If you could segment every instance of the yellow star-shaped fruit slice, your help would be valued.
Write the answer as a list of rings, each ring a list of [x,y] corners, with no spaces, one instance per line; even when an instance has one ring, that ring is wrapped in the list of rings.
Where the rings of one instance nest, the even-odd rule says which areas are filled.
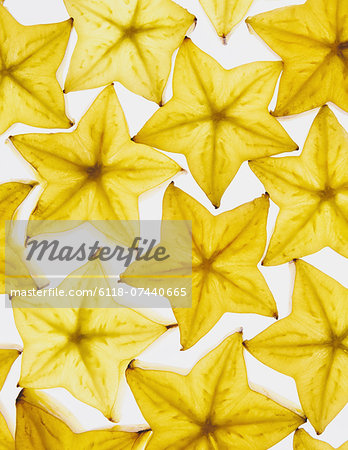
[[[293,446],[293,450],[334,450],[334,447],[324,442],[317,439],[312,438],[304,429],[300,429],[295,432]],[[348,442],[344,443],[344,444],[337,448],[337,450],[348,450]]]
[[[243,18],[254,0],[199,0],[202,6],[213,25],[218,35],[222,38],[224,43],[227,43],[228,36],[232,30]]]
[[[131,309],[119,307],[111,297],[107,298],[105,293],[110,292],[110,287],[98,260],[88,263],[69,275],[59,286],[58,290],[65,292],[68,297],[71,291],[71,308],[63,300],[58,293],[46,298],[42,296],[34,299],[25,296],[12,298],[16,326],[22,338],[24,346],[20,380],[19,385],[23,387],[43,389],[57,387],[63,387],[80,400],[98,409],[108,418],[118,421],[118,402],[119,386],[122,382],[129,361],[139,354],[167,330],[166,326],[156,323]],[[87,293],[94,290],[98,286],[95,297]]]
[[[193,176],[215,207],[219,207],[222,195],[236,174],[243,161],[298,149],[296,145],[290,138],[277,120],[269,114],[268,108],[282,67],[281,62],[259,62],[248,64],[229,70],[224,69],[211,57],[195,46],[190,39],[186,39],[179,50],[174,69],[173,98],[155,113],[135,137],[135,141],[156,147],[169,152],[182,153],[186,156],[189,168]]]
[[[268,196],[264,196],[230,211],[214,216],[190,196],[171,184],[166,191],[163,203],[163,221],[187,221],[192,224],[192,305],[172,308],[179,325],[182,347],[187,350],[206,334],[218,321],[225,312],[244,313],[255,313],[273,317],[277,317],[277,307],[265,280],[257,267],[266,246],[266,226],[269,204]],[[181,260],[178,260],[176,268],[172,263],[173,257],[163,262],[150,264],[150,262],[135,262],[122,274],[121,279],[131,285],[151,287],[152,274],[163,275],[163,287],[166,281],[165,275],[179,273]],[[178,298],[174,297],[174,306]],[[188,263],[183,259],[182,264]]]
[[[184,38],[187,31],[194,22],[194,16],[170,0],[120,0],[116,2],[112,0],[63,0],[69,13],[75,19],[74,24],[77,32],[78,40],[72,58],[65,86],[65,92],[94,88],[118,81],[133,92],[161,104],[163,91],[170,73],[172,54],[179,46]]]
[[[16,403],[17,422],[16,427],[16,449],[29,450],[40,450],[69,449],[88,450],[92,449],[101,450],[113,449],[118,450],[139,450],[144,448],[144,445],[149,436],[149,432],[140,430],[138,431],[123,431],[124,427],[116,426],[110,429],[74,433],[70,428],[62,419],[66,413],[62,406],[47,395],[46,393],[29,389],[25,389],[21,391]],[[68,417],[72,422],[76,422],[72,418]]]
[[[101,92],[86,114],[81,120],[76,130],[70,133],[38,134],[30,134],[14,136],[10,140],[23,156],[37,171],[44,185],[44,190],[30,219],[47,220],[138,220],[138,198],[140,194],[160,184],[173,176],[181,169],[173,160],[148,146],[136,144],[130,138],[126,121],[113,86],[111,85]]]
[[[18,270],[18,264],[20,264],[18,257],[18,252],[12,250],[10,243],[10,222],[14,217],[15,212],[24,199],[25,199],[33,187],[33,184],[26,184],[18,182],[12,182],[8,183],[0,184],[0,219],[1,217],[0,227],[0,293],[5,293],[5,273],[9,274],[11,273],[16,274]],[[5,250],[6,252],[6,261],[5,258]]]
[[[235,333],[226,339],[216,348],[200,360],[186,376],[171,371],[141,369],[133,361],[126,373],[127,379],[140,409],[153,432],[147,447],[148,450],[173,449],[177,450],[214,449],[244,450],[254,448],[266,450],[284,438],[304,422],[303,417],[250,388],[248,382],[242,351],[242,333]]]
[[[299,396],[304,412],[318,433],[322,433],[328,425],[348,402],[348,383],[346,377],[348,366],[348,290],[333,279],[301,260],[297,260],[292,312],[289,316],[272,325],[253,339],[245,342],[246,348],[263,363],[278,371],[295,379]]]
[[[14,19],[4,6],[0,5],[0,95],[1,99],[0,108],[0,133],[6,131],[8,127],[17,122],[21,122],[32,126],[48,128],[69,128],[72,124],[65,114],[65,104],[62,90],[56,78],[56,72],[63,59],[71,31],[72,21],[70,20],[61,23],[29,26],[23,26]]]
[[[348,2],[340,0],[307,0],[305,4],[284,7],[249,18],[247,22],[252,28],[284,61],[284,71],[280,82],[278,99],[274,115],[279,116],[297,114],[325,104],[330,101],[334,103],[341,108],[348,111],[348,80],[347,75],[348,53]]]
[[[348,147],[348,135],[329,108],[325,106],[320,111],[314,121],[300,156],[279,158],[266,158],[251,162],[250,166],[253,171],[260,179],[269,193],[272,200],[279,206],[280,210],[267,253],[263,262],[264,265],[276,265],[317,252],[327,245],[342,255],[348,257],[348,161],[347,157]]]

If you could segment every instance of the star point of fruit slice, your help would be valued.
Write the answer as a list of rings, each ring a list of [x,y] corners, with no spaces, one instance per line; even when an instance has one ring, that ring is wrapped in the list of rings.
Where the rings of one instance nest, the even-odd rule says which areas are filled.
[[[34,167],[45,184],[44,190],[30,219],[50,220],[138,220],[138,197],[143,192],[157,186],[182,170],[174,161],[150,147],[134,143],[130,138],[126,121],[113,86],[111,85],[101,92],[80,122],[76,130],[70,133],[38,134],[18,135],[10,138],[12,142],[26,160]]]
[[[72,124],[65,114],[65,106],[63,92],[56,78],[56,72],[63,59],[70,35],[73,20],[52,24],[23,26],[14,19],[4,6],[0,5],[0,93],[1,99],[0,110],[0,133],[4,132],[13,124],[19,122],[32,126],[48,128],[69,128]]]
[[[183,153],[186,157],[191,173],[215,207],[219,207],[222,195],[236,174],[243,161],[294,150],[298,148],[277,120],[269,114],[268,108],[282,67],[282,62],[256,62],[228,70],[219,65],[213,58],[202,51],[187,38],[180,47],[175,63],[173,83],[173,98],[156,112],[135,137],[135,141],[156,147],[163,150],[176,153]]]
[[[162,94],[170,73],[172,53],[177,49],[184,38],[186,33],[194,21],[194,16],[171,0],[120,0],[116,3],[112,0],[63,0],[70,14],[75,19],[74,24],[78,37],[77,43],[71,61],[65,87],[66,92],[103,86],[117,80],[127,88],[134,92],[158,103],[162,102]]]
[[[243,18],[254,0],[199,0],[203,8],[213,25],[218,35],[222,38],[224,43],[227,43],[227,39],[232,30]]]
[[[192,369],[188,375],[183,375],[173,372],[158,370],[147,370],[132,366],[126,373],[127,380],[143,415],[153,431],[147,447],[149,450],[172,449],[222,449],[241,450],[255,448],[266,450],[284,438],[304,422],[304,418],[293,411],[279,404],[267,397],[251,389],[248,384],[246,369],[242,351],[242,333],[235,333],[227,338],[217,347],[201,359]]]
[[[33,299],[26,297],[13,297],[12,301],[16,326],[22,338],[24,346],[20,380],[18,384],[22,387],[43,389],[57,387],[64,387],[78,399],[98,409],[108,418],[114,421],[118,420],[118,401],[119,387],[123,380],[125,370],[129,361],[139,354],[167,330],[166,326],[156,323],[137,312],[117,305],[112,298],[107,298],[98,292],[106,292],[111,287],[98,260],[87,263],[67,277],[59,286],[59,290],[73,293],[84,289],[85,294],[71,298],[71,307],[64,303],[61,296],[51,296],[46,300],[44,296]],[[97,285],[96,295],[92,298],[88,292],[94,290]]]
[[[121,426],[116,426],[110,429],[74,433],[70,428],[62,419],[62,414],[60,410],[64,410],[57,402],[52,400],[46,393],[29,389],[25,389],[21,391],[16,403],[17,418],[16,435],[16,449],[21,450],[73,449],[85,450],[96,449],[138,450],[142,449],[149,436],[149,432],[140,430],[138,431],[125,431]]]
[[[340,0],[307,0],[305,4],[284,7],[249,18],[247,22],[252,28],[284,61],[284,70],[280,82],[278,99],[274,114],[278,116],[297,114],[325,104],[330,101],[348,112],[348,81],[347,76],[348,52],[348,3]]]
[[[292,312],[289,316],[272,325],[245,344],[250,353],[262,362],[272,368],[294,378],[303,410],[317,432],[322,433],[329,424],[348,402],[348,385],[345,375],[348,369],[348,290],[333,279],[301,260],[297,260],[295,281]]]
[[[0,390],[1,390],[5,382],[9,372],[14,362],[18,357],[21,353],[22,352],[16,349],[0,349]]]
[[[9,230],[10,230],[8,222],[13,219],[15,212],[24,199],[26,198],[33,187],[35,183],[28,184],[17,182],[8,182],[0,185],[0,216],[1,220],[0,227],[0,269],[1,273],[0,278],[0,293],[5,293],[5,274],[16,273],[18,269],[16,265],[21,264],[18,258],[18,254],[10,248]],[[5,250],[7,251],[6,256],[6,262],[5,259]],[[13,268],[8,267],[13,263]],[[6,279],[6,284],[10,280]],[[8,285],[12,285],[10,281]]]
[[[314,253],[328,246],[342,255],[348,257],[348,161],[347,157],[348,147],[348,135],[328,106],[323,106],[319,112],[313,123],[300,156],[292,157],[258,159],[249,163],[250,167],[264,185],[271,198],[280,208],[275,227],[263,265],[276,265]]]
[[[334,450],[334,447],[325,442],[312,438],[304,429],[300,429],[295,432],[293,444],[293,450]],[[344,443],[344,444],[337,448],[337,450],[348,450],[348,442]]]
[[[244,313],[257,313],[272,317],[277,317],[277,307],[265,280],[257,267],[266,246],[266,226],[269,204],[268,196],[264,196],[218,216],[214,216],[195,200],[171,183],[166,191],[163,202],[163,221],[192,221],[192,252],[192,307],[174,307],[177,299],[173,300],[173,310],[179,325],[183,349],[188,349],[206,334],[218,321],[225,312]],[[121,277],[129,284],[142,286],[147,280],[142,274],[174,273],[170,257],[167,261],[158,263],[156,269],[150,263],[133,262]],[[148,284],[153,279],[148,276]]]

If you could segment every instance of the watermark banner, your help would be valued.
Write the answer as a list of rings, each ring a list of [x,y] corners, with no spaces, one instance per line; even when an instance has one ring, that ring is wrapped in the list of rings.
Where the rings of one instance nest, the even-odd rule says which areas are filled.
[[[14,307],[32,307],[104,308],[125,306],[141,308],[176,307],[191,307],[192,289],[192,234],[190,221],[37,221],[28,227],[25,222],[17,221],[17,235],[24,235],[25,246],[15,244],[13,222],[6,223],[5,268],[5,289],[8,296],[7,305]],[[33,235],[26,235],[34,230]]]

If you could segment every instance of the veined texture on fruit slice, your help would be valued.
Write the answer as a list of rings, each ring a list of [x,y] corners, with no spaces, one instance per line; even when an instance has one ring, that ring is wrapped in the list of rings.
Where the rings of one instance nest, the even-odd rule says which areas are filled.
[[[63,92],[56,78],[56,73],[64,57],[72,26],[72,19],[59,23],[28,26],[22,25],[15,20],[5,7],[0,4],[0,95],[1,99],[0,108],[0,133],[4,132],[13,124],[19,122],[36,127],[51,128],[68,128],[73,125],[66,115]]]
[[[269,367],[295,379],[301,405],[306,416],[319,434],[323,432],[327,426],[336,416],[348,402],[348,383],[345,375],[348,369],[348,290],[336,281],[302,260],[297,260],[295,282],[292,300],[292,311],[290,315],[269,327],[252,339],[244,343],[250,353]]]
[[[238,171],[243,161],[295,150],[297,146],[288,135],[277,119],[271,116],[268,110],[268,106],[273,96],[275,87],[282,68],[282,62],[256,62],[240,66],[227,71],[211,57],[197,47],[187,38],[181,46],[175,62],[173,84],[173,97],[154,114],[135,137],[135,141],[167,151],[185,154],[190,171],[196,181],[216,208],[220,206],[221,198]]]
[[[118,80],[127,88],[134,92],[160,104],[162,100],[162,94],[169,76],[172,56],[175,50],[179,47],[187,32],[194,22],[194,16],[171,0],[109,0],[63,0],[69,13],[74,19],[74,26],[77,32],[78,38],[76,46],[74,50],[65,85],[65,92],[94,88],[105,85]]]
[[[284,69],[280,82],[278,97],[274,115],[281,116],[296,114],[321,106],[330,101],[348,112],[348,79],[346,73],[346,69],[348,61],[348,2],[339,0],[308,0],[303,4],[290,6],[259,14],[246,20],[248,24],[284,61]]]
[[[178,450],[193,450],[199,448],[207,448],[237,450],[247,450],[254,448],[265,450],[273,446],[287,436],[305,421],[300,413],[277,403],[270,398],[249,388],[242,348],[242,333],[235,333],[227,338],[219,345],[196,363],[190,372],[184,375],[172,371],[143,369],[137,361],[131,363],[126,373],[128,382],[143,415],[153,431],[147,447],[150,450],[160,450],[164,448],[174,448]]]

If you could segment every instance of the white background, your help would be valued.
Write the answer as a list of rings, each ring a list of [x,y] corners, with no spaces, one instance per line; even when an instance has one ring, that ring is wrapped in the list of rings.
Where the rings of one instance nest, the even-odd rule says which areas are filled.
[[[189,370],[200,357],[213,348],[225,337],[243,326],[245,339],[249,339],[273,323],[273,319],[252,315],[225,314],[213,330],[191,349],[180,353],[179,333],[177,329],[169,332],[141,355],[139,359],[157,364]],[[198,18],[197,26],[191,37],[198,46],[211,55],[227,69],[256,60],[275,60],[279,59],[259,38],[250,34],[244,22],[235,28],[227,46],[223,46],[199,4],[199,0],[176,0],[177,3],[185,7]],[[245,163],[224,195],[220,209],[215,210],[189,173],[178,176],[174,183],[198,200],[215,215],[221,213],[253,199],[264,192],[264,188]],[[27,25],[62,21],[69,17],[61,0],[6,0],[5,5],[19,22]],[[299,401],[294,382],[291,378],[278,373],[260,363],[249,354],[245,353],[250,383],[260,385],[276,394],[299,405]],[[35,175],[30,168],[6,141],[9,135],[35,131],[31,126],[15,125],[0,137],[1,162],[0,167],[0,182],[35,179]],[[261,268],[277,303],[281,319],[290,313],[290,299],[294,273],[294,267],[286,264],[281,266]],[[135,135],[150,116],[158,109],[157,105],[130,92],[116,82],[116,90],[126,115],[131,136]],[[113,426],[98,411],[78,401],[63,389],[54,389],[49,392],[65,404],[77,418],[81,426],[74,425],[73,430],[78,431]],[[328,248],[304,259],[348,287],[348,261]],[[14,365],[0,395],[0,410],[4,415],[12,432],[14,431],[15,417],[14,401],[19,391],[16,387],[19,378],[20,358]],[[301,149],[317,111],[312,111],[298,116],[279,120]],[[68,94],[66,98],[68,115],[77,123],[101,89]],[[348,407],[346,407],[327,428],[320,438],[337,447],[347,440]],[[162,198],[166,185],[140,196],[141,219],[160,219]],[[14,345],[21,346],[22,342],[15,327],[11,310],[3,308],[0,314],[0,346],[6,348]],[[122,411],[122,423],[127,424],[145,423],[128,388],[127,392]],[[252,15],[279,7],[305,2],[290,0],[255,0],[248,14]],[[58,74],[62,83],[76,38],[73,33],[66,58]],[[348,114],[331,105],[340,122],[348,129]],[[292,449],[292,434],[272,448],[277,449]],[[269,236],[272,231],[278,209],[272,203],[269,219]],[[187,170],[186,160],[182,155],[173,154],[169,155]],[[161,310],[160,314],[171,321],[173,317],[170,310]],[[304,427],[314,438],[315,432],[308,422]],[[171,98],[170,82],[165,97]],[[274,98],[270,108],[275,105]]]

